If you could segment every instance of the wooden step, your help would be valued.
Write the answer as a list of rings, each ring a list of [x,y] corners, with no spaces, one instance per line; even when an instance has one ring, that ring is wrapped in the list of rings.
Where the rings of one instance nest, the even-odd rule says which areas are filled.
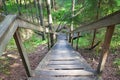
[[[74,70],[87,69],[87,68],[82,65],[82,66],[78,64],[76,65],[66,65],[62,64],[64,65],[47,65],[46,69],[51,70]]]
[[[36,70],[33,72],[33,76],[92,76],[96,75],[96,72],[92,70],[39,70],[41,71]]]
[[[99,77],[92,76],[88,76],[86,77],[34,77],[27,79],[30,80],[103,80]]]

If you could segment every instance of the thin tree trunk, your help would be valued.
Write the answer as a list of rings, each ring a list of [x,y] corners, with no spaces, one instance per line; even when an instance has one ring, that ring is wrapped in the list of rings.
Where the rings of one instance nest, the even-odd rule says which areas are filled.
[[[43,11],[42,4],[42,0],[38,0],[38,9],[40,22],[40,24],[44,29],[44,24]],[[45,33],[43,33],[42,39],[45,40]]]
[[[54,9],[55,4],[55,0],[51,0],[51,8]]]
[[[75,2],[75,1],[76,0],[72,0],[72,5],[71,9],[72,13],[71,15],[73,18],[74,14]],[[73,31],[73,19],[72,17],[71,22],[70,31]],[[71,41],[74,42],[72,40],[72,38],[73,34],[70,34],[70,37],[69,42],[71,42]],[[74,44],[72,42],[72,45]]]
[[[51,6],[50,2],[51,4],[50,0],[46,0],[47,9],[48,19],[48,26],[51,31],[52,31],[52,22],[53,24],[52,20],[51,10]],[[52,47],[54,43],[53,34],[54,33],[50,33],[50,37],[51,47]]]
[[[97,12],[96,16],[96,20],[100,19],[99,18],[99,12],[101,1],[102,0],[98,0]],[[97,31],[98,30],[94,29],[92,42],[91,47],[91,49],[94,45],[96,36]]]

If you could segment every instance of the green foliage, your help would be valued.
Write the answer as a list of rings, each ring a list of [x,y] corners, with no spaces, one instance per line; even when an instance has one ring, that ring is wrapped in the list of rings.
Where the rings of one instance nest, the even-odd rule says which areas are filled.
[[[6,48],[6,50],[15,50],[16,49],[16,45],[14,39],[12,38],[9,42]]]
[[[113,62],[113,64],[117,66],[118,68],[117,74],[120,75],[120,58],[116,58]]]
[[[118,25],[115,30],[114,34],[112,38],[111,44],[111,48],[114,49],[120,48],[120,36],[119,38],[120,30],[120,25]]]
[[[120,58],[116,58],[113,63],[118,66],[120,66]]]
[[[5,73],[3,74],[9,75],[10,74],[9,69],[9,58],[7,56],[7,58],[3,56],[1,56],[0,59],[0,65],[1,63],[0,68],[0,73]]]
[[[43,44],[44,44],[48,41],[45,40],[43,41],[40,36],[39,36],[35,34],[32,34],[34,35],[27,40],[23,42],[25,43],[23,43],[25,47],[27,52],[30,53],[34,52],[35,48],[40,45]],[[13,38],[12,38],[8,44],[7,47],[6,51],[7,50],[13,50],[17,49],[16,46],[16,45]]]
[[[29,39],[24,42],[25,47],[27,52],[29,53],[34,52],[35,48],[41,44],[44,44],[48,41],[44,40],[44,41],[40,38],[41,37],[35,34],[33,34],[33,36]]]

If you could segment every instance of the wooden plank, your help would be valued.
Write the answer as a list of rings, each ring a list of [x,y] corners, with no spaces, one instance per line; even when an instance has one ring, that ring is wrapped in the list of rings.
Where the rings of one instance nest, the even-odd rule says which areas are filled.
[[[5,32],[6,34],[6,32],[9,27],[14,21],[16,19],[17,15],[10,15],[6,16],[4,20],[3,21],[2,23],[1,21],[0,28],[0,39],[2,37]]]
[[[34,77],[35,76],[92,76],[96,75],[96,72],[93,70],[42,70],[38,71],[39,70],[33,72]]]
[[[24,28],[31,29],[32,30],[36,30],[42,32],[46,31],[43,29],[43,27],[30,23],[29,22],[18,19],[17,18],[18,24],[18,26]]]
[[[4,25],[2,27],[5,27],[5,28],[0,29],[0,30],[5,30],[5,32],[4,31],[1,31],[1,34],[0,35],[2,36],[0,37],[0,55],[2,55],[6,47],[6,46],[12,37],[15,31],[16,31],[18,25],[17,25],[17,22],[15,21],[12,23],[8,25],[6,22],[7,25],[6,26]],[[8,19],[9,22],[11,19],[10,20]],[[12,18],[13,19],[13,18]],[[2,34],[2,35],[1,34]]]
[[[31,70],[31,69],[28,57],[23,46],[23,44],[18,32],[18,31],[17,29],[14,35],[14,37],[18,50],[20,55],[24,66],[27,74],[29,78],[30,76],[31,78],[31,73],[32,75]]]
[[[61,38],[59,37],[58,36],[58,41],[48,53],[42,61],[41,61],[36,69],[37,70],[47,69],[46,68],[47,66],[51,64],[52,65],[78,65],[78,64],[85,67],[89,69],[92,69],[90,66],[81,55],[77,52],[73,50],[73,48],[69,50],[69,46],[70,46],[68,42],[63,39],[61,36]],[[67,49],[64,50],[60,50],[62,46],[63,49],[63,47]],[[59,41],[59,39],[61,39],[62,38],[62,41]]]
[[[97,71],[99,74],[103,71],[106,61],[109,51],[109,48],[112,37],[115,27],[115,25],[111,25],[113,26],[108,26],[106,30],[106,33],[104,43],[102,48],[102,52],[99,63],[97,70]]]
[[[72,65],[79,64],[83,64],[79,61],[49,61],[48,65],[49,64],[56,65]]]
[[[45,69],[49,69],[62,70],[75,70],[84,69],[90,69],[88,67],[86,68],[86,66],[84,65],[76,64],[78,65],[66,65],[62,64],[64,65],[47,65]]]
[[[36,69],[34,70],[41,70],[46,67],[47,63],[48,65],[49,58],[51,51],[51,49],[42,60],[38,65]]]
[[[50,30],[49,31],[45,30],[45,28],[41,26],[30,22],[26,20],[20,18],[20,17],[17,19],[19,26],[19,27],[29,29],[38,31],[48,33],[52,33],[56,35],[59,33],[55,32],[54,32]]]
[[[101,77],[93,76],[87,76],[83,77],[34,77],[27,79],[30,80],[102,80],[102,78]]]
[[[58,54],[53,52],[53,54],[52,52],[50,57],[77,57],[79,56],[75,53],[63,53],[60,51],[58,51],[62,53],[58,53]]]
[[[112,25],[120,24],[120,10],[116,12],[104,17],[104,18],[98,20],[94,22],[84,25],[83,25],[79,27],[72,31],[74,32],[78,32],[90,30],[97,29],[105,27]]]
[[[78,59],[68,59],[64,58],[66,59],[51,59],[48,61],[76,61]]]

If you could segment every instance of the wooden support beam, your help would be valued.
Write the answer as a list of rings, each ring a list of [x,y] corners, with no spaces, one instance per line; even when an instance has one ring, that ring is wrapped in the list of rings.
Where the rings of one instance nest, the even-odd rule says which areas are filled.
[[[76,43],[76,50],[78,50],[79,39],[80,33],[79,31],[78,33],[78,37]]]
[[[50,50],[50,43],[49,40],[50,42],[49,38],[49,34],[47,34],[48,46],[48,50]]]
[[[18,15],[9,15],[8,16],[7,15],[3,21],[2,23],[1,21],[0,28],[0,39],[5,32],[6,32],[9,27],[15,20],[17,16]]]
[[[35,30],[42,32],[46,31],[40,26],[36,25],[24,20],[17,19],[19,27],[20,27],[28,29]]]
[[[104,43],[102,48],[102,52],[98,66],[97,71],[98,74],[102,74],[100,73],[102,72],[105,65],[106,60],[109,52],[109,48],[112,37],[114,31],[115,25],[110,25],[112,26],[108,26],[106,32]]]
[[[18,50],[20,55],[24,66],[28,77],[31,77],[32,73],[31,72],[30,64],[28,58],[28,57],[23,46],[22,41],[19,35],[18,31],[17,29],[14,35],[14,37]]]
[[[17,28],[17,21],[15,21],[15,19],[17,15],[10,15],[6,16],[4,20],[0,25],[0,55],[2,55],[6,47],[6,46],[12,37]]]
[[[12,37],[17,28],[17,22],[16,21],[12,24],[11,25],[7,30],[2,36],[1,38],[0,36],[0,55],[2,55],[6,47],[6,46]]]

